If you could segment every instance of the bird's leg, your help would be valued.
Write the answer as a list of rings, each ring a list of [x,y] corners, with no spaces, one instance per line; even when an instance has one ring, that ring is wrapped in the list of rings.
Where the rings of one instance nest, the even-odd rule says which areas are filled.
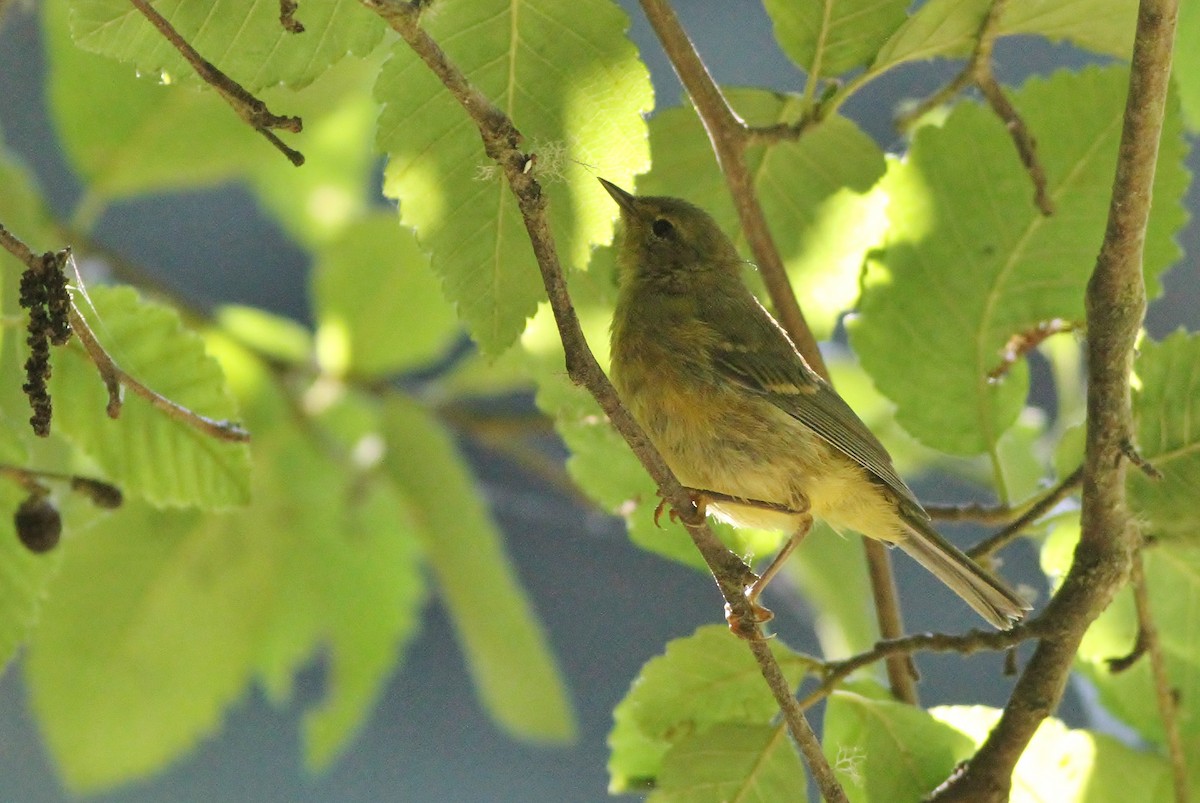
[[[710,492],[684,486],[683,490],[689,497],[695,507],[697,519],[702,520],[707,514],[707,505],[709,500]],[[667,498],[662,498],[656,507],[653,516],[655,526],[661,528],[660,518],[668,502]],[[677,523],[681,521],[681,514],[673,507],[669,513],[669,518],[672,523]]]
[[[763,623],[771,620],[774,615],[770,610],[758,603],[758,599],[766,587],[782,568],[790,555],[812,529],[813,521],[806,502],[803,510],[794,510],[790,511],[801,516],[801,520],[779,552],[754,583],[746,588],[744,592],[745,597],[750,606],[756,621]]]
[[[802,515],[807,514],[807,504],[801,509],[797,509],[784,504],[737,496],[711,490],[686,487],[682,489],[688,494],[696,508],[700,518],[704,517],[708,505],[712,503],[729,503],[787,514]],[[661,527],[659,520],[668,502],[664,497],[657,505],[654,514],[654,521],[656,525]],[[680,513],[672,508],[669,515],[671,521],[677,523],[680,519]]]

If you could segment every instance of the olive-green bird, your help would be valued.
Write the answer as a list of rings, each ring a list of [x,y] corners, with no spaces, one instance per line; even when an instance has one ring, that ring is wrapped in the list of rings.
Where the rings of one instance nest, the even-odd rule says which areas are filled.
[[[600,178],[620,208],[623,225],[619,250],[619,292],[611,331],[612,379],[621,397],[683,485],[693,490],[708,512],[737,526],[785,530],[795,534],[786,551],[803,537],[814,515],[838,530],[847,529],[899,546],[947,585],[992,625],[1006,630],[1025,615],[1029,604],[934,531],[926,511],[896,472],[887,451],[832,387],[810,368],[782,328],[749,291],[739,275],[745,263],[709,214],[689,203],[671,197],[637,197]],[[747,593],[754,601],[777,564]]]

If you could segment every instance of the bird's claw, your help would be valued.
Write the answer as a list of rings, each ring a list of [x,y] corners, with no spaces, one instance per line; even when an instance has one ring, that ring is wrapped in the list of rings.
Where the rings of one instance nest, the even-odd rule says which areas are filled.
[[[707,500],[703,492],[688,488],[684,488],[698,515],[701,520],[706,516]],[[652,517],[657,528],[662,528],[660,521],[661,516],[668,503],[667,498],[661,498]],[[685,522],[683,516],[676,508],[672,507],[668,514],[670,522],[675,523]]]

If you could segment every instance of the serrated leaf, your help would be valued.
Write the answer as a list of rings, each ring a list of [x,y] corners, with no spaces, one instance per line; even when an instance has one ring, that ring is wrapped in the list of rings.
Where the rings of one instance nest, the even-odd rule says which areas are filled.
[[[422,367],[446,351],[458,331],[453,313],[442,297],[426,256],[420,251],[411,231],[401,227],[393,214],[380,212],[346,226],[339,238],[322,247],[318,253],[312,281],[318,326],[317,351],[322,368],[336,375],[384,376]]]
[[[1142,385],[1134,398],[1134,412],[1137,423],[1137,442],[1143,456],[1163,474],[1162,479],[1154,480],[1134,468],[1128,472],[1127,488],[1131,507],[1146,524],[1145,532],[1158,537],[1187,539],[1193,543],[1200,543],[1200,513],[1194,501],[1200,497],[1200,336],[1179,330],[1158,344],[1146,338],[1140,346],[1135,368]]]
[[[560,257],[567,266],[585,266],[592,245],[610,240],[616,208],[595,178],[593,164],[610,180],[624,185],[647,166],[646,128],[642,117],[653,105],[647,72],[624,33],[629,21],[614,4],[597,0],[565,4],[552,0],[488,0],[484,2],[445,2],[423,24],[473,84],[515,122],[530,152],[538,155],[532,166],[550,200],[550,218]],[[374,96],[384,105],[379,122],[378,144],[389,156],[384,192],[401,200],[401,219],[432,252],[434,270],[442,277],[445,296],[457,305],[459,316],[486,353],[496,356],[517,338],[544,291],[519,211],[497,167],[485,156],[478,132],[461,107],[406,44],[398,43],[379,77]]]
[[[270,604],[273,541],[254,531],[229,531],[218,516],[179,511],[161,512],[129,499],[118,514],[99,520],[84,536],[72,540],[29,646],[25,678],[42,732],[66,785],[77,792],[99,790],[158,769],[217,727],[224,708],[242,695],[249,674],[256,636]]]
[[[939,722],[923,709],[887,700],[875,699],[848,691],[835,691],[829,698],[825,715],[824,752],[853,803],[885,803],[923,800],[948,777],[957,762],[971,755],[973,749],[969,739],[949,726]]]
[[[747,160],[764,214],[814,334],[819,338],[829,337],[840,314],[853,304],[858,294],[858,274],[865,254],[877,243],[886,224],[881,197],[869,192],[884,172],[884,161],[878,146],[847,118],[833,116],[807,131],[797,142],[786,141],[748,151]],[[704,207],[742,250],[746,251],[736,212],[702,126],[692,109],[674,108],[658,113],[649,124],[653,169],[638,180],[637,193],[647,195],[671,195],[686,198]],[[758,90],[730,89],[726,95],[742,117],[755,126],[794,121],[803,108],[801,98]],[[745,276],[754,287],[759,281],[755,272]]]
[[[708,730],[686,736],[670,750],[664,763],[657,788],[647,799],[648,803],[720,803],[733,800],[753,802],[795,801],[799,803],[808,800],[806,776],[798,754],[791,741],[785,725],[754,725],[739,723],[718,723]]]
[[[249,495],[249,454],[246,444],[219,440],[164,412],[128,390],[118,420],[106,415],[107,394],[98,373],[77,342],[54,352],[50,392],[54,402],[53,427],[89,455],[128,496],[141,496],[157,506],[196,506],[217,510],[246,502]],[[129,287],[93,287],[79,300],[99,341],[122,369],[157,393],[195,413],[219,420],[236,418],[236,406],[226,390],[220,366],[206,354],[202,338],[184,329],[177,313],[169,307],[143,300]]]
[[[854,68],[867,65],[887,39],[905,20],[909,0],[827,0],[821,3],[792,0],[766,0],[764,5],[773,22],[775,36],[785,53],[808,74],[809,82],[821,77],[838,75]]]
[[[1059,719],[1049,718],[1041,723],[1016,765],[1012,778],[1011,803],[1123,803],[1131,798],[1131,780],[1136,779],[1136,797],[1141,800],[1169,800],[1173,797],[1170,767],[1162,757],[1129,748],[1111,737],[1081,729],[1069,729]],[[1001,715],[1001,710],[980,706],[941,706],[930,710],[934,718],[967,736],[977,745],[982,745]]]
[[[1066,41],[1081,48],[1119,57],[1128,57],[1131,51],[1136,19],[1136,3],[1132,0],[1043,0],[1039,2],[1017,3],[1006,7],[998,27],[999,36],[1022,34],[1041,35],[1053,41]],[[981,25],[991,5],[990,0],[930,0],[919,7],[893,34],[880,49],[870,71],[881,72],[903,62],[943,57],[966,57],[975,46]]]
[[[662,759],[689,734],[702,733],[719,723],[767,725],[779,709],[750,652],[724,625],[703,626],[690,636],[669,642],[665,654],[647,662],[629,692],[614,710],[614,726],[608,740],[610,751],[610,792],[631,791],[656,778],[662,770]],[[771,645],[790,683],[797,686],[804,672],[804,662],[777,641]]]
[[[198,93],[138,79],[130,68],[81,49],[67,34],[68,0],[52,0],[46,4],[43,18],[49,64],[48,94],[55,127],[74,168],[83,176],[94,203],[147,191],[212,185],[228,178],[266,158],[266,149],[258,136],[213,92]],[[123,13],[137,14],[128,3],[118,3]]]
[[[1065,73],[1030,81],[1012,97],[1039,142],[1039,157],[1048,175],[1048,191],[1057,208],[1053,216],[1044,218],[1032,204],[1032,187],[1004,128],[988,109],[970,102],[958,105],[942,127],[921,128],[905,160],[893,162],[884,181],[891,225],[885,247],[870,262],[860,315],[849,323],[852,343],[880,390],[897,404],[897,420],[923,443],[950,453],[967,455],[992,450],[1023,407],[1028,391],[1028,368],[1020,362],[999,383],[988,380],[1008,339],[1053,318],[1082,321],[1084,288],[1103,236],[1128,78],[1122,67]],[[1158,275],[1179,256],[1173,235],[1187,217],[1179,203],[1188,183],[1177,107],[1167,115],[1155,185],[1155,208],[1147,234],[1144,266],[1151,295],[1158,291]]]
[[[1200,131],[1200,49],[1193,46],[1180,46],[1175,48],[1172,61],[1173,75],[1178,89],[1185,121],[1190,131],[1194,133]],[[1178,13],[1176,36],[1176,43],[1193,43],[1200,40],[1200,5],[1193,2],[1181,4]]]
[[[381,41],[385,26],[378,15],[365,12],[359,3],[348,0],[303,4],[296,17],[307,29],[301,34],[287,33],[279,23],[280,5],[270,0],[159,0],[153,6],[197,52],[251,92],[281,83],[297,88],[308,84],[332,64],[349,54],[365,55]],[[193,69],[139,11],[123,0],[72,0],[70,23],[72,36],[81,47],[134,65],[140,74],[158,77],[164,83],[201,84]]]
[[[499,532],[482,504],[461,455],[439,422],[416,405],[396,399],[387,404],[382,425],[387,450],[382,467],[413,511],[415,533],[421,540],[467,658],[476,689],[488,711],[502,725],[519,736],[538,740],[563,741],[573,737],[577,725],[562,679],[535,614],[504,551]]]

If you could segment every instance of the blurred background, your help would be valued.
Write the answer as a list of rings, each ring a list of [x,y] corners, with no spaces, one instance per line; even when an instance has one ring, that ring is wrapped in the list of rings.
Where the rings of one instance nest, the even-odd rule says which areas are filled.
[[[642,665],[667,642],[721,618],[721,601],[711,579],[638,550],[628,542],[619,521],[590,510],[475,443],[464,441],[477,476],[567,677],[582,726],[578,742],[566,748],[523,744],[495,727],[479,707],[455,641],[439,636],[450,628],[435,596],[428,606],[425,624],[363,733],[329,772],[313,778],[304,771],[299,740],[301,711],[321,695],[323,668],[318,660],[302,673],[294,703],[281,711],[253,691],[230,710],[220,732],[162,775],[93,799],[110,803],[165,801],[564,801],[605,801],[607,747],[612,710]],[[149,198],[113,205],[95,227],[97,240],[150,269],[162,283],[197,303],[234,302],[255,305],[306,321],[307,258],[257,208],[248,192],[232,185],[210,191]],[[70,215],[81,188],[56,143],[46,112],[39,24],[32,4],[16,3],[0,22],[0,126],[6,144],[32,168],[57,214]],[[771,25],[759,3],[748,0],[686,0],[677,9],[713,74],[720,83],[799,90],[803,76],[772,44]],[[45,803],[69,799],[56,778],[26,705],[18,666],[0,678],[0,803]],[[929,94],[954,75],[960,65],[946,62],[912,66],[886,76],[853,98],[844,111],[887,150],[901,145],[891,120],[899,102]],[[966,701],[1002,706],[1010,686],[997,655],[919,657],[923,703]],[[963,629],[977,625],[970,612],[909,561],[898,556],[896,570],[909,629]],[[1192,255],[1200,253],[1200,232],[1194,220],[1184,235],[1185,262],[1165,278],[1166,296],[1151,307],[1149,327],[1155,335],[1200,322],[1200,288]],[[1086,54],[1039,41],[1004,39],[996,52],[997,71],[1004,82],[1088,62]],[[634,38],[653,74],[659,109],[679,104],[682,91],[635,2],[624,0]],[[808,612],[793,596],[775,592],[776,631],[794,648],[817,651]],[[912,482],[920,498],[941,503],[963,501],[978,491],[952,478],[924,477]],[[1045,588],[1032,548],[1022,542],[1006,554],[1006,576]],[[1091,722],[1086,689],[1073,686],[1060,714],[1072,726]],[[980,531],[962,527],[951,533],[962,544],[978,538]],[[1187,206],[1195,209],[1200,198],[1193,186]],[[263,159],[281,158],[264,145]]]

